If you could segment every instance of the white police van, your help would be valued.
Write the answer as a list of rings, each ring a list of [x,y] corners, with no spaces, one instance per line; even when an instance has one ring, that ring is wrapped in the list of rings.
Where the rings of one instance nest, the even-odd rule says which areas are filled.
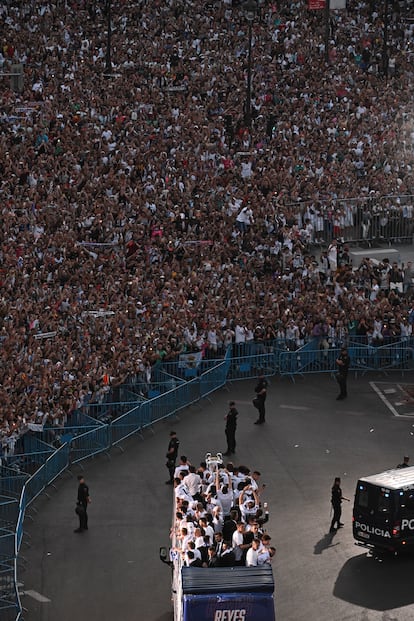
[[[405,468],[394,469],[359,479],[356,488],[353,512],[353,535],[358,544],[368,547],[376,547],[396,552],[405,547],[414,545],[414,466]]]

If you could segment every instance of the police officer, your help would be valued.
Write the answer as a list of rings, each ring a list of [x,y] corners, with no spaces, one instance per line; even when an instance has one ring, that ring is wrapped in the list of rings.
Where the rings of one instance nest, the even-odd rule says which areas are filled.
[[[76,512],[79,518],[79,527],[73,531],[76,533],[80,533],[88,529],[88,522],[87,507],[91,500],[89,494],[89,489],[84,479],[83,475],[78,475],[78,484],[77,501]]]
[[[340,521],[342,510],[341,505],[343,500],[349,501],[349,499],[344,497],[343,498],[341,486],[341,480],[338,476],[334,480],[334,484],[331,490],[331,503],[333,511],[333,516],[330,528],[330,532],[335,532],[335,530],[341,528],[344,524]]]
[[[350,358],[346,347],[342,347],[340,354],[337,360],[336,359],[337,369],[338,369],[336,378],[339,385],[340,390],[340,394],[335,398],[338,400],[344,400],[347,396],[347,379],[348,371],[350,363]]]
[[[236,443],[235,435],[237,424],[237,420],[238,412],[235,406],[235,402],[230,400],[229,405],[229,410],[225,417],[226,422],[225,431],[226,438],[227,442],[227,450],[223,455],[230,455],[235,453]]]
[[[254,424],[259,425],[265,423],[265,404],[267,393],[267,382],[264,376],[260,374],[258,382],[255,388],[256,397],[254,401],[255,403],[255,407],[258,409],[259,417]]]
[[[165,484],[172,485],[174,481],[174,474],[178,452],[179,445],[180,443],[175,431],[170,431],[170,439],[166,455],[167,461],[166,466],[169,471],[169,480],[166,481]]]
[[[399,469],[400,469],[404,468],[409,467],[409,456],[404,456],[403,461],[403,462],[397,465],[396,468]]]

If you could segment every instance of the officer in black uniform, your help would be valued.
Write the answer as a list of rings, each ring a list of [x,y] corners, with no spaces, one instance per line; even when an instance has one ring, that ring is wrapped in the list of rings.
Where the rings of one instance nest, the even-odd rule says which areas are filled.
[[[180,443],[175,431],[170,431],[170,439],[167,451],[166,457],[167,459],[166,466],[168,469],[170,478],[165,483],[169,485],[172,485],[174,481],[174,474],[178,452],[179,445]]]
[[[340,388],[340,393],[336,399],[339,400],[344,400],[347,396],[347,379],[348,371],[350,363],[350,358],[346,347],[343,347],[337,360],[336,359],[337,369],[338,369],[336,378]]]
[[[397,469],[401,469],[404,468],[409,467],[409,456],[404,456],[403,462],[397,465],[396,467]]]
[[[78,488],[77,499],[76,512],[79,518],[79,527],[73,532],[80,533],[88,529],[88,524],[87,505],[91,502],[89,494],[89,489],[84,479],[83,475],[78,475]]]
[[[265,423],[265,404],[267,393],[267,382],[264,376],[261,375],[255,389],[256,396],[255,401],[255,406],[258,410],[259,416],[258,420],[253,423],[259,425]]]
[[[227,450],[223,455],[230,455],[235,453],[236,443],[235,434],[237,426],[237,420],[238,412],[235,406],[235,402],[230,400],[229,405],[229,412],[225,415],[226,422],[225,431],[227,442]]]
[[[344,524],[340,521],[342,510],[341,506],[342,504],[342,500],[350,501],[342,495],[341,483],[341,479],[337,476],[334,480],[334,484],[331,490],[331,502],[333,510],[333,516],[330,528],[330,532],[335,532],[335,530],[341,528]]]

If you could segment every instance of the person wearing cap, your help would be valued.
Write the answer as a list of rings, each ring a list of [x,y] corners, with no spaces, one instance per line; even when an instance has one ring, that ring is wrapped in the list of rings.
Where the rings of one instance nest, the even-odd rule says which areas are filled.
[[[235,453],[236,443],[235,432],[236,434],[238,412],[235,406],[235,402],[230,400],[229,405],[229,410],[225,417],[226,422],[225,431],[226,438],[227,442],[227,449],[224,455],[230,455]]]
[[[172,485],[174,481],[174,475],[176,464],[177,455],[178,455],[179,440],[175,431],[170,431],[170,440],[168,445],[166,457],[167,459],[166,466],[169,472],[169,479],[164,483]]]
[[[401,469],[404,468],[409,467],[409,456],[404,456],[403,461],[403,462],[397,465],[397,469]]]
[[[344,400],[347,396],[347,379],[348,371],[350,363],[350,358],[346,347],[342,347],[340,354],[336,362],[338,371],[337,372],[336,378],[340,388],[340,393],[336,399],[339,400]]]

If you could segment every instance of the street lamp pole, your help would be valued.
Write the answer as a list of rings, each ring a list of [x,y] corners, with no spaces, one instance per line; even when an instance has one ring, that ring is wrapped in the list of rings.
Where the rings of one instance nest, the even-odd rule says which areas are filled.
[[[257,10],[257,2],[254,0],[247,0],[243,6],[246,18],[249,24],[248,35],[248,53],[247,76],[245,106],[244,123],[247,128],[251,128],[251,93],[252,71],[252,26]]]
[[[330,30],[330,0],[325,0],[325,60],[328,65],[329,62],[329,52]]]
[[[105,74],[109,76],[112,72],[111,51],[111,38],[112,34],[111,21],[111,8],[112,0],[106,0],[107,32],[106,60],[105,67]]]
[[[245,109],[245,124],[249,129],[251,125],[251,62],[252,40],[252,20],[250,20],[249,23],[248,55],[247,76],[246,94]]]
[[[386,81],[388,78],[389,61],[388,52],[388,38],[389,16],[389,0],[384,0],[384,13],[383,36],[383,54],[382,52],[383,58],[383,73]]]

